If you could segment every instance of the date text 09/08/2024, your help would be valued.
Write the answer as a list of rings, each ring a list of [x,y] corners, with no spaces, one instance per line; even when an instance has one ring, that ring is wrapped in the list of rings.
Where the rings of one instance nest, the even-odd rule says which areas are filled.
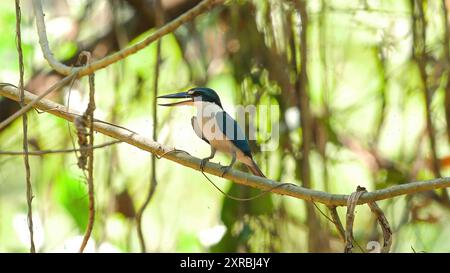
[[[269,264],[270,258],[242,258],[244,257],[229,258],[217,259],[217,261],[214,259],[197,259],[188,257],[180,261],[180,268],[206,268],[210,271],[214,266],[226,268],[249,268],[253,269],[258,268],[267,268]]]

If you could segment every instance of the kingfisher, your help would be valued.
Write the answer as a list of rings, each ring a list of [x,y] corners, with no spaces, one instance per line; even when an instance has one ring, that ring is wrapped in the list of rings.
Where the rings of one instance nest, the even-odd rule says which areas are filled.
[[[173,99],[188,99],[172,103],[158,104],[161,106],[181,106],[185,105],[195,107],[197,111],[197,115],[191,118],[191,124],[196,135],[210,145],[211,149],[211,155],[202,159],[200,166],[202,170],[207,162],[215,157],[216,151],[230,154],[232,158],[231,163],[227,166],[222,166],[223,171],[222,176],[230,170],[235,163],[236,159],[245,164],[252,173],[257,176],[265,177],[253,158],[247,138],[238,124],[223,108],[219,96],[213,89],[204,87],[196,87],[183,92],[159,96],[156,98]]]

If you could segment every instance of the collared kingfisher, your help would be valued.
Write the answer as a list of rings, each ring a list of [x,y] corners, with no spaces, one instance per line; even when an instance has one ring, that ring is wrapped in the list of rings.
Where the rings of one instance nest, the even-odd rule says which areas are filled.
[[[232,157],[231,163],[227,166],[222,167],[223,171],[222,176],[231,169],[234,164],[236,159],[245,164],[254,175],[265,177],[253,158],[247,138],[238,124],[229,114],[224,111],[219,96],[213,89],[202,87],[197,87],[184,92],[166,95],[158,96],[158,98],[173,99],[188,99],[174,103],[158,104],[161,106],[178,106],[185,105],[197,107],[197,115],[191,118],[191,123],[196,135],[210,145],[211,149],[211,155],[201,160],[201,170],[207,162],[215,156],[216,150],[230,154]]]

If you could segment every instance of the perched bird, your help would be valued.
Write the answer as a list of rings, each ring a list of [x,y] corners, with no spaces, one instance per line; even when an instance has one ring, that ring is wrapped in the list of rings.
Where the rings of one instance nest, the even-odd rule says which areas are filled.
[[[216,150],[230,154],[232,157],[231,163],[227,166],[222,167],[224,171],[222,176],[231,169],[237,159],[246,165],[253,174],[258,176],[265,177],[264,175],[253,159],[247,138],[235,120],[228,114],[224,111],[219,97],[213,89],[202,87],[197,87],[184,92],[166,95],[158,96],[158,98],[173,99],[188,99],[173,103],[159,104],[161,106],[176,106],[187,105],[196,107],[197,111],[197,115],[191,118],[191,123],[196,135],[209,144],[211,148],[211,155],[201,160],[202,170],[207,161],[215,157]]]

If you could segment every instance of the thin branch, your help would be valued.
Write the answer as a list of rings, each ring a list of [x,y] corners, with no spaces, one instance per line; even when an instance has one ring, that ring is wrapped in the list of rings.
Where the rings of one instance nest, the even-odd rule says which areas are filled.
[[[142,229],[142,216],[145,210],[152,199],[156,190],[157,183],[156,174],[156,158],[154,154],[152,154],[151,161],[151,170],[150,184],[148,192],[144,202],[137,212],[136,217],[138,236],[141,249],[141,252],[145,253],[146,251],[145,238]],[[155,142],[157,138],[157,103],[158,89],[159,73],[161,58],[161,39],[157,41],[156,54],[156,60],[154,68],[153,92],[152,107],[153,130],[152,134],[152,138]],[[156,20],[156,25],[161,26],[164,22],[164,18],[163,11],[160,0],[154,1]]]
[[[375,214],[380,225],[382,229],[383,233],[384,242],[383,247],[381,251],[383,253],[388,253],[391,247],[392,243],[392,231],[389,225],[389,223],[383,212],[378,205],[374,202],[369,202],[368,205],[373,213]]]
[[[444,48],[444,55],[446,64],[446,68],[447,80],[445,87],[445,91],[444,106],[446,116],[446,120],[447,138],[450,144],[450,25],[449,27],[450,22],[448,17],[448,13],[450,10],[449,4],[446,0],[442,0],[442,10],[443,14],[444,40],[443,44]]]
[[[0,123],[0,130],[4,128],[9,124],[19,117],[26,113],[31,109],[33,108],[36,103],[49,94],[54,91],[56,91],[62,88],[73,81],[76,77],[78,72],[74,71],[74,73],[73,73],[59,81],[49,88],[49,89],[42,93],[38,96],[36,96],[34,100],[29,102],[26,106],[22,107],[19,111],[16,112]],[[16,87],[15,86],[10,84],[0,83],[0,88],[7,85]]]
[[[337,212],[336,206],[330,206],[329,208],[330,214],[333,220],[334,225],[335,225],[339,235],[341,239],[345,242],[345,231],[343,227],[342,223]]]
[[[355,242],[353,236],[353,230],[354,216],[355,208],[360,198],[365,191],[365,189],[358,186],[357,190],[351,194],[347,201],[346,225],[345,234],[345,241],[346,243],[344,251],[346,253],[351,253],[353,248],[353,242]]]
[[[413,44],[415,53],[414,56],[419,68],[420,76],[423,86],[423,91],[425,99],[426,119],[426,126],[429,139],[432,165],[432,170],[435,177],[441,177],[441,172],[436,147],[436,136],[433,124],[431,105],[433,95],[430,89],[428,75],[426,71],[427,59],[426,45],[427,23],[423,8],[424,3],[421,1],[415,1],[415,6],[414,10],[417,10],[417,14],[413,23],[413,30],[416,34],[416,39]]]
[[[97,149],[102,148],[113,145],[119,143],[123,142],[119,140],[115,140],[113,141],[112,141],[97,145],[95,145],[92,147],[88,146],[84,147],[80,147],[79,149],[68,149],[46,150],[41,150],[24,152],[22,151],[1,151],[0,149],[0,155],[12,155],[10,156],[19,155],[23,155],[27,154],[30,156],[39,156],[51,154],[71,153],[73,152],[91,149]]]
[[[31,172],[29,163],[28,150],[28,121],[26,113],[22,118],[23,124],[23,140],[24,162],[26,173],[26,188],[27,210],[28,208],[27,219],[30,238],[30,252],[35,254],[34,234],[33,229],[32,206],[32,202],[33,196],[31,180]],[[25,100],[24,97],[24,71],[23,56],[21,38],[21,29],[20,25],[21,21],[21,15],[20,0],[15,0],[16,16],[16,44],[18,53],[19,61],[20,78],[19,85],[20,100],[19,101],[20,105],[23,110]]]
[[[193,157],[186,153],[153,141],[138,134],[130,132],[124,129],[99,121],[94,121],[94,130],[98,132],[127,143],[138,148],[175,162],[181,165],[200,171],[200,165],[201,159]],[[405,183],[376,191],[365,193],[359,198],[357,204],[362,204],[392,198],[398,196],[431,190],[450,187],[450,177]],[[320,191],[305,188],[291,184],[273,189],[272,192],[277,194],[290,196],[300,199],[317,202],[330,206],[346,206],[349,195],[337,194],[332,194]],[[235,183],[263,190],[267,190],[281,183],[267,178],[257,177],[250,174],[233,169],[225,174],[224,178],[235,182]],[[34,106],[39,109],[72,122],[80,113],[74,110],[67,111],[65,106],[56,103],[47,99],[43,99]],[[18,89],[10,85],[0,85],[0,95],[18,101],[19,99],[19,93]],[[208,162],[203,171],[219,177],[224,173],[219,164]],[[36,96],[30,92],[25,92],[25,102],[34,100]]]
[[[225,0],[204,0],[196,6],[170,22],[151,34],[142,41],[135,44],[92,63],[84,67],[76,68],[79,77],[90,74],[100,69],[110,65],[127,57],[141,50],[153,42],[159,39],[163,36],[176,30],[180,26],[185,23],[192,20],[197,16],[216,5],[223,3]],[[50,49],[47,37],[43,12],[42,5],[40,0],[33,0],[33,7],[36,19],[36,23],[40,46],[45,58],[53,69],[64,75],[69,75],[74,70],[70,67],[61,63],[55,59]]]
[[[431,167],[434,177],[441,177],[441,169],[436,147],[437,145],[436,134],[433,122],[432,111],[431,106],[433,95],[429,82],[429,78],[426,69],[428,56],[426,48],[427,34],[427,20],[424,9],[425,2],[415,0],[411,0],[412,8],[412,13],[413,49],[413,59],[418,65],[420,77],[423,86],[422,89],[424,95],[426,126],[427,133],[429,140],[429,145],[431,156]],[[447,192],[445,189],[442,193],[442,201],[448,203],[450,200]]]
[[[87,149],[88,164],[87,168],[88,174],[88,180],[87,178],[88,185],[89,207],[89,211],[88,222],[81,246],[80,247],[79,252],[82,253],[88,242],[92,232],[94,224],[95,218],[95,210],[94,187],[94,151],[93,147],[94,141],[94,112],[96,107],[95,100],[95,76],[93,73],[89,75],[89,102],[86,110],[82,118],[86,123],[89,128],[88,139],[88,145],[92,149]],[[82,52],[86,57],[86,63],[89,64],[90,62],[90,52]]]
[[[353,233],[354,211],[359,198],[368,191],[363,187],[358,186],[356,191],[352,193],[348,200],[347,207],[347,218],[345,236],[345,240],[346,244],[345,249],[345,253],[351,253],[353,247],[352,243],[355,242],[353,237]],[[368,205],[377,218],[378,222],[382,228],[384,241],[383,247],[381,251],[383,253],[388,253],[392,244],[392,232],[390,227],[388,221],[383,212],[378,205],[374,202],[369,202]],[[358,248],[359,246],[362,251],[362,249],[358,244]]]
[[[302,182],[302,187],[311,188],[311,171],[309,158],[312,147],[312,142],[313,138],[312,133],[313,117],[310,107],[308,75],[308,41],[309,21],[306,0],[297,0],[295,3],[301,19],[300,43],[300,67],[296,69],[297,79],[295,82],[295,87],[297,94],[297,105],[299,109],[301,129],[301,152],[302,156],[296,167]],[[309,252],[316,252],[326,250],[330,247],[321,227],[320,221],[312,204],[306,202],[306,221],[309,229],[308,244],[308,248]],[[292,52],[295,53],[295,43],[294,41]],[[318,231],[318,236],[311,236]],[[292,39],[296,36],[292,35]]]

